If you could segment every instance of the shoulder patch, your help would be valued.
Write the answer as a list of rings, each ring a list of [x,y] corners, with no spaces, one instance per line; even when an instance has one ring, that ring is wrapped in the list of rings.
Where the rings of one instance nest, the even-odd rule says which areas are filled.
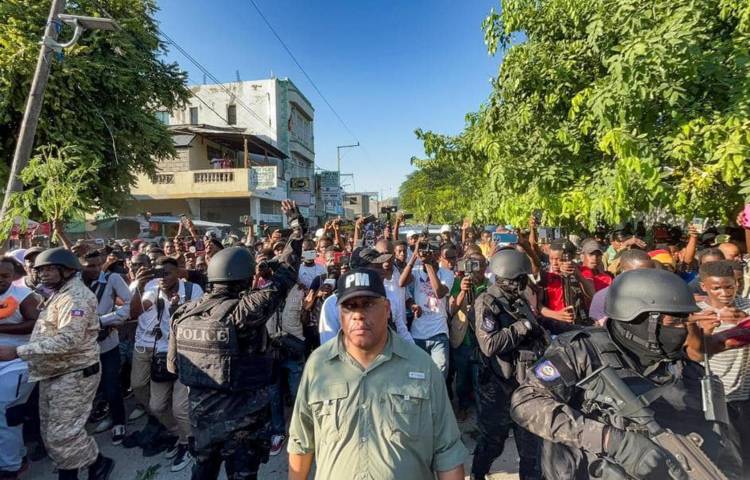
[[[481,324],[481,328],[484,332],[491,333],[497,330],[497,325],[493,315],[491,311],[484,310],[486,311],[483,314]]]
[[[83,317],[84,315],[84,310],[78,309],[75,309],[71,310],[71,316],[74,317]]]
[[[560,373],[556,367],[548,360],[544,360],[538,363],[534,369],[535,376],[539,379],[545,382],[551,382],[561,377]]]

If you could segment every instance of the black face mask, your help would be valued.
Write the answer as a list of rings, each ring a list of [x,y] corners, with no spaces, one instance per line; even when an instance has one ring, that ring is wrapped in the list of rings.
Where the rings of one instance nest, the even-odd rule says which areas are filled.
[[[498,287],[507,295],[514,298],[520,298],[523,294],[525,290],[528,283],[528,276],[524,275],[518,277],[514,279],[498,279],[497,282]]]
[[[656,331],[656,346],[649,347],[649,317],[648,316],[637,322],[629,322],[611,321],[609,329],[617,343],[634,355],[642,366],[648,366],[665,359],[675,360],[682,355],[682,350],[688,333],[686,328],[666,326],[659,324]]]

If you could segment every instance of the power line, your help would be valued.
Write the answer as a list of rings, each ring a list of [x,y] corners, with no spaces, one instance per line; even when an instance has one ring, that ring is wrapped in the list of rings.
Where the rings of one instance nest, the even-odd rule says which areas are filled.
[[[324,102],[330,109],[341,124],[356,141],[361,144],[358,137],[349,127],[343,119],[322,92],[310,76],[302,66],[290,49],[262,12],[254,0],[249,0],[250,3],[255,9],[264,22],[274,35],[309,82]]]

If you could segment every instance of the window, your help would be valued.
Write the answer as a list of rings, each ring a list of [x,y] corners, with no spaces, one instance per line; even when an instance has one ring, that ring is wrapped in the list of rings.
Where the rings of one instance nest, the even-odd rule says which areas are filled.
[[[156,114],[156,118],[162,123],[168,125],[170,119],[170,115],[168,111],[157,111]]]
[[[198,124],[198,107],[190,107],[189,111],[190,117],[190,124],[194,124],[192,125]]]
[[[237,120],[236,117],[236,105],[228,105],[227,108],[227,123],[230,125],[236,125]]]

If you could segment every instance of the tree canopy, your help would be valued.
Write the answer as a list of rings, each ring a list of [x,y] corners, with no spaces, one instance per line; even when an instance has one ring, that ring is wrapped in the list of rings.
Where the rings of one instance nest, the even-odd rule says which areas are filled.
[[[156,160],[175,154],[169,131],[156,117],[156,110],[171,110],[183,104],[189,95],[186,85],[187,76],[177,65],[164,60],[166,45],[160,40],[155,19],[156,5],[154,0],[68,0],[65,13],[92,16],[110,15],[121,27],[120,31],[86,31],[76,45],[59,55],[52,66],[35,140],[35,153],[38,157],[34,173],[21,176],[30,191],[47,181],[42,175],[65,167],[67,181],[72,181],[79,172],[85,172],[96,180],[77,190],[81,200],[75,204],[93,210],[115,211],[127,198],[138,172],[154,173]],[[3,0],[0,4],[0,159],[0,181],[5,185],[39,50],[39,44],[49,12],[49,3],[36,0]],[[59,148],[55,152],[71,152],[52,169],[43,169],[38,163],[48,159],[51,146]],[[17,205],[26,205],[35,215],[44,210],[27,197]],[[59,40],[64,41],[72,35],[71,27],[62,26]]]
[[[748,189],[750,146],[750,4],[745,0],[701,0],[682,2],[664,0],[506,0],[484,20],[485,40],[490,53],[505,52],[491,95],[477,113],[468,115],[465,130],[455,137],[417,130],[417,136],[424,142],[426,158],[412,161],[419,167],[401,187],[402,207],[420,212],[418,200],[439,216],[463,214],[484,222],[525,222],[533,208],[543,209],[546,221],[593,226],[599,219],[614,224],[640,213],[660,212],[688,216],[698,213],[716,219],[732,218]]]

